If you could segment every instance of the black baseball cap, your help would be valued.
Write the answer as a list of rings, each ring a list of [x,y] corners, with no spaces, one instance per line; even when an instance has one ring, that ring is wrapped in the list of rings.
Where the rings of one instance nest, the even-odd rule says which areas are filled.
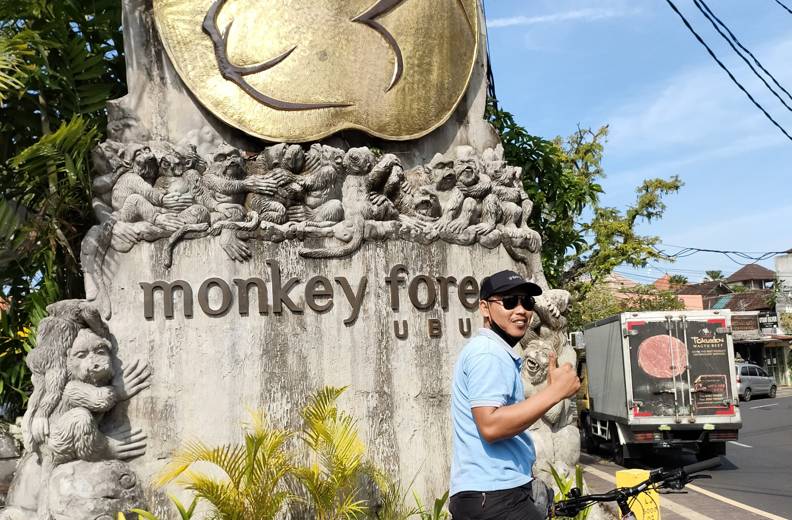
[[[480,300],[487,300],[490,296],[518,288],[524,288],[527,295],[532,296],[537,296],[542,294],[542,289],[534,283],[528,282],[516,272],[509,270],[505,270],[494,274],[485,280],[482,284],[480,290]]]

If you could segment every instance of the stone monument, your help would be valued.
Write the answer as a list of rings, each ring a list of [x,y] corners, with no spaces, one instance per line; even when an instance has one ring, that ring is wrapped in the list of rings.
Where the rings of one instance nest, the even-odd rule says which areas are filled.
[[[324,385],[350,386],[341,404],[356,416],[370,458],[395,475],[425,497],[442,496],[447,489],[451,456],[450,389],[455,357],[481,324],[476,297],[483,277],[502,269],[513,269],[547,289],[541,266],[541,238],[525,224],[534,207],[521,186],[521,170],[506,163],[496,133],[484,119],[486,38],[480,4],[475,0],[286,0],[124,0],[124,25],[129,95],[108,104],[108,139],[93,151],[96,223],[81,247],[87,300],[54,303],[39,330],[39,345],[28,357],[36,388],[23,427],[28,454],[15,477],[4,518],[112,518],[112,512],[142,506],[161,518],[175,518],[166,491],[187,497],[179,488],[153,489],[151,482],[181,441],[197,437],[211,444],[229,442],[247,408],[266,408],[275,423],[296,428],[306,395]],[[571,300],[564,291],[548,291],[539,301],[524,347],[528,395],[545,384],[548,349],[554,349],[560,361],[575,360],[563,331]],[[568,469],[578,460],[567,403],[562,403],[535,427],[540,458]]]

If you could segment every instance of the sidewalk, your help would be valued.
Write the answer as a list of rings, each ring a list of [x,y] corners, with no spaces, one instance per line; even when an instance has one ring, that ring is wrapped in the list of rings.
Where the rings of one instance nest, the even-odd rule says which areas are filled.
[[[761,515],[724,502],[718,498],[713,497],[691,489],[696,487],[688,485],[683,493],[665,494],[660,494],[660,515],[662,520],[785,520],[780,517],[773,515]],[[584,473],[584,480],[593,493],[603,493],[615,488],[615,473],[623,468],[612,463],[581,452],[580,463]]]

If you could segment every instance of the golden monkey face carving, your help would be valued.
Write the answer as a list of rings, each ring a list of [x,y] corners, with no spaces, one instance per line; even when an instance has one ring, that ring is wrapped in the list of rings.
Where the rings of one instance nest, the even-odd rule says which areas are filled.
[[[444,123],[453,111],[467,88],[478,51],[479,34],[477,1],[469,0],[153,0],[154,14],[163,43],[178,73],[200,102],[224,122],[255,136],[272,141],[303,142],[319,139],[346,128],[356,128],[386,139],[400,140],[418,138]]]

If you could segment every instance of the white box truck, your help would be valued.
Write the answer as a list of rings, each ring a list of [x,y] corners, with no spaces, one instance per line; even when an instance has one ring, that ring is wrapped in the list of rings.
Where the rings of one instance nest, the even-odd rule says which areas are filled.
[[[584,433],[583,448],[590,451],[599,444],[610,443],[616,463],[623,465],[626,458],[639,458],[646,450],[683,449],[691,451],[702,461],[725,453],[725,442],[737,440],[741,423],[734,365],[734,352],[731,334],[731,316],[728,310],[711,311],[663,311],[622,313],[585,326],[583,332],[585,354],[579,365],[579,373],[584,374],[586,383],[579,401],[579,420]]]

